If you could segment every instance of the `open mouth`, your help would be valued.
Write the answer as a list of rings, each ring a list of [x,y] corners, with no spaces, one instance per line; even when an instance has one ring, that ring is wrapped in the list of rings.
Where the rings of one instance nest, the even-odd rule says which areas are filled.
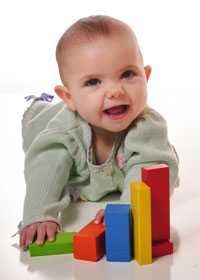
[[[105,113],[109,115],[117,115],[122,114],[126,112],[128,108],[128,105],[118,105],[120,106],[115,106],[110,108],[106,110],[104,110]]]
[[[108,109],[104,110],[105,115],[106,114],[113,119],[118,119],[123,118],[126,114],[128,110],[129,106],[127,105],[118,105],[120,106],[115,106]]]

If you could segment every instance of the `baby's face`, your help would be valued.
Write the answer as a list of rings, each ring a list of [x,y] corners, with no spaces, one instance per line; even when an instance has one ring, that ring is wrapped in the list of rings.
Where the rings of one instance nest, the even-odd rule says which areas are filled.
[[[67,86],[73,106],[69,106],[73,110],[77,110],[81,117],[93,126],[112,132],[119,132],[127,128],[131,123],[143,110],[146,105],[147,95],[147,82],[143,65],[142,59],[139,53],[134,37],[129,33],[123,35],[108,37],[110,38],[101,37],[95,41],[84,43],[76,49],[76,47],[67,53],[67,66],[64,71],[67,78]]]

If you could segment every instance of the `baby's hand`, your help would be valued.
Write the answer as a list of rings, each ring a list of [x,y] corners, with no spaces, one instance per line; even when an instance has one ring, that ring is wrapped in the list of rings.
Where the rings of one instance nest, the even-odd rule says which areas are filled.
[[[46,236],[49,241],[53,241],[55,239],[55,235],[59,230],[59,226],[57,223],[48,221],[50,222],[40,222],[29,225],[22,230],[20,234],[20,241],[19,241],[21,249],[26,250],[29,245],[31,244],[34,239],[35,235],[36,237],[36,242],[38,245],[42,245],[44,242],[46,238]]]
[[[100,209],[97,213],[94,220],[96,224],[103,223],[104,223],[104,209]]]

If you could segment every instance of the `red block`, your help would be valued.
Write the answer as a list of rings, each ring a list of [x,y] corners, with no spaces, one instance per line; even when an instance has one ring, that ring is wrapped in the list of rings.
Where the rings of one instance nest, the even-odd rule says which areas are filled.
[[[153,257],[157,257],[166,255],[174,253],[173,252],[173,244],[172,242],[168,240],[169,241],[163,241],[159,243],[156,243],[152,245],[152,255]]]
[[[84,260],[93,261],[97,261],[105,255],[105,228],[104,224],[100,223],[101,224],[95,224],[93,220],[79,231],[79,232],[75,234],[73,242],[74,242],[74,258]]]
[[[146,183],[151,189],[151,204],[152,226],[152,231],[153,257],[158,256],[165,255],[166,252],[171,252],[171,242],[169,242],[170,236],[170,214],[169,183],[169,167],[165,164],[156,165],[142,168],[142,181]],[[154,251],[156,252],[154,256]],[[162,242],[164,242],[162,246]],[[155,245],[155,251],[154,249]],[[163,254],[162,252],[163,249]]]

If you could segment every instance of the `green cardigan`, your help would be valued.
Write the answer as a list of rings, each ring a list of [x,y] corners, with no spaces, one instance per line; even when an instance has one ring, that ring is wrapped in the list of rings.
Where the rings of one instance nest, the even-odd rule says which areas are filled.
[[[71,112],[62,101],[54,105],[43,101],[33,101],[31,105],[23,115],[22,126],[23,148],[25,155],[25,162],[24,171],[26,186],[26,194],[24,204],[23,218],[21,228],[34,222],[51,220],[60,224],[59,213],[70,204],[71,199],[81,199],[91,201],[98,201],[107,194],[116,191],[121,191],[121,202],[129,202],[129,183],[133,180],[140,180],[141,167],[154,164],[165,163],[170,167],[170,194],[178,184],[178,158],[174,148],[168,141],[166,122],[160,114],[151,108],[146,108],[143,116],[134,121],[128,129],[121,134],[114,145],[108,159],[102,164],[96,166],[93,149],[91,143],[92,134],[90,125],[83,120],[78,113]]]

